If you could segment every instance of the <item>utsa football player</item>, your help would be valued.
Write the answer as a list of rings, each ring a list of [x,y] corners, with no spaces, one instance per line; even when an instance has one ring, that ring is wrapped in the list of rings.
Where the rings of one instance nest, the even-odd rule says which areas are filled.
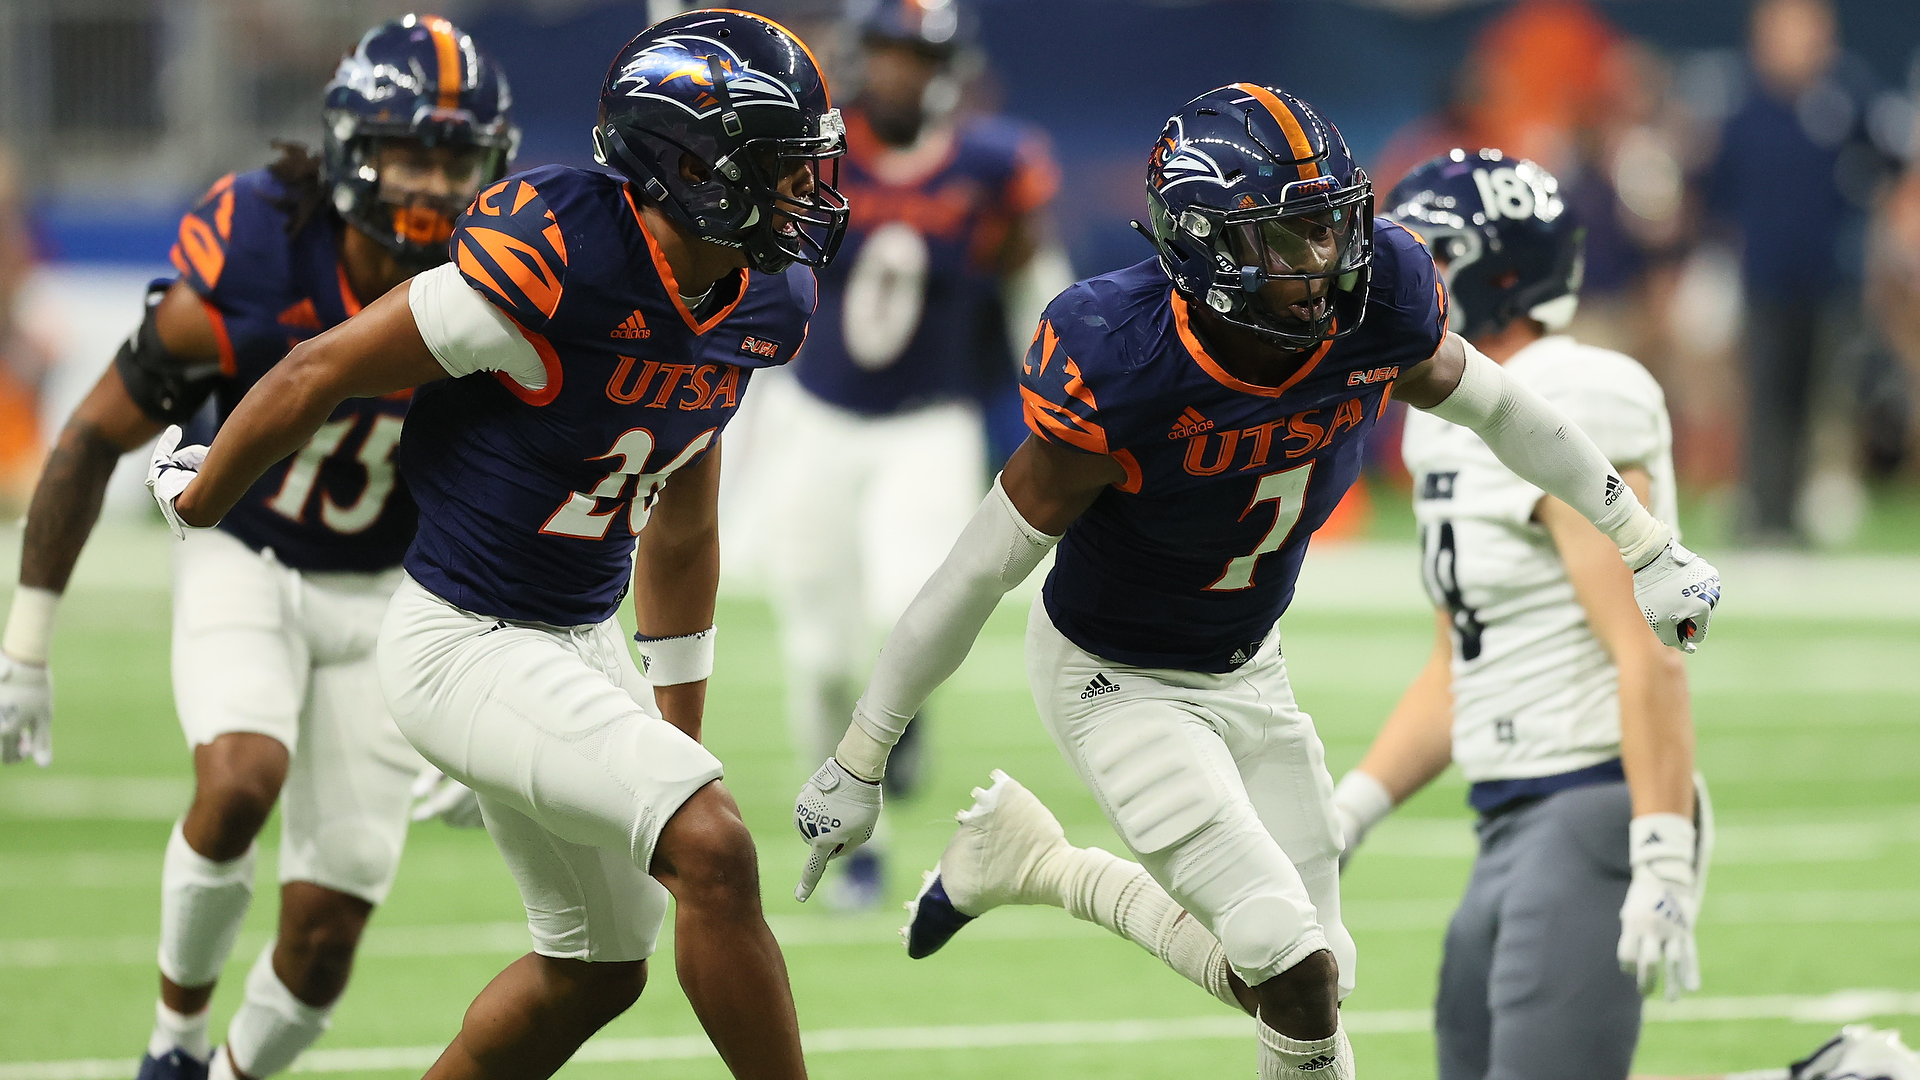
[[[482,990],[429,1078],[544,1077],[639,996],[670,897],[675,901],[677,971],[694,1009],[735,1077],[802,1078],[797,1020],[781,953],[762,916],[755,850],[715,757],[698,742],[714,640],[720,440],[754,369],[787,362],[803,340],[816,295],[812,268],[830,261],[846,226],[846,205],[819,169],[843,152],[844,129],[807,47],[775,22],[731,10],[697,10],[653,25],[620,50],[605,79],[592,140],[605,172],[548,166],[486,187],[453,229],[452,261],[379,298],[351,321],[298,346],[238,404],[209,447],[159,448],[150,482],[168,520],[191,536],[223,519],[269,466],[318,432],[339,403],[417,389],[399,452],[421,519],[375,649],[381,683],[398,726],[433,765],[477,792],[486,825],[521,890],[535,947]],[[646,673],[635,666],[615,614],[631,589]]]
[[[878,812],[886,754],[928,693],[956,669],[997,601],[1057,545],[1056,562],[1029,617],[1026,664],[1040,718],[1138,862],[1068,845],[1047,809],[1003,772],[978,797],[914,905],[907,944],[915,957],[935,951],[969,920],[1002,903],[1054,903],[1137,941],[1223,1001],[1256,1014],[1261,1078],[1355,1075],[1337,1004],[1354,986],[1355,945],[1341,923],[1337,865],[1342,845],[1320,741],[1291,693],[1277,629],[1310,537],[1359,474],[1365,437],[1392,395],[1476,432],[1506,465],[1596,523],[1635,572],[1636,592],[1663,641],[1690,650],[1706,634],[1719,576],[1640,505],[1600,451],[1568,418],[1448,329],[1447,299],[1432,257],[1408,230],[1372,215],[1372,189],[1334,127],[1305,102],[1256,83],[1234,83],[1195,98],[1170,119],[1147,164],[1152,260],[1075,285],[1049,305],[1021,370],[1031,436],[1011,459],[953,550],[890,634],[843,742],[802,790],[795,816],[814,847],[798,890],[804,896],[831,856],[864,840]]]
[[[285,457],[239,493],[219,529],[196,533],[174,552],[172,674],[177,713],[194,760],[194,799],[170,836],[163,865],[158,1020],[139,1074],[148,1080],[208,1075],[208,1004],[248,908],[254,881],[255,838],[276,802],[282,807],[280,932],[255,961],[213,1075],[261,1078],[280,1072],[326,1028],[370,912],[390,891],[406,833],[411,785],[424,764],[391,721],[378,684],[372,647],[416,521],[415,504],[393,461],[409,400],[399,393],[340,402],[311,427],[286,434]],[[26,524],[20,580],[0,657],[0,751],[51,761],[51,684],[47,666],[54,609],[93,525],[116,460],[174,423],[207,433],[228,421],[246,392],[271,374],[292,346],[344,321],[418,271],[444,262],[454,219],[480,188],[504,175],[517,141],[505,76],[467,34],[441,17],[413,14],[371,29],[343,60],[324,93],[324,156],[317,161],[295,146],[267,168],[222,178],[183,220],[171,256],[179,275],[150,287],[144,320],[67,424],[39,482]]]
[[[877,644],[934,569],[979,502],[987,473],[981,398],[1013,381],[1008,326],[1023,349],[1046,302],[1072,282],[1064,256],[1052,242],[1046,209],[1058,179],[1041,134],[1005,118],[952,114],[968,28],[959,4],[880,0],[856,21],[858,92],[845,112],[849,138],[842,189],[860,207],[838,261],[820,275],[820,307],[805,348],[792,367],[798,385],[770,399],[769,429],[779,447],[766,475],[767,517],[779,530],[765,551],[786,660],[789,722],[809,767],[832,752]],[[871,907],[882,895],[879,842],[852,854],[825,896],[836,907]],[[910,726],[886,779],[891,795],[911,797],[921,772],[923,724]]]

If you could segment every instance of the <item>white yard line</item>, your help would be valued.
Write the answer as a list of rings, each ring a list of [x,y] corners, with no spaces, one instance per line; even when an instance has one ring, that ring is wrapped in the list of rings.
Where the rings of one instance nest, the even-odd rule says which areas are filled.
[[[808,1054],[1008,1048],[1029,1046],[1100,1045],[1215,1039],[1246,1039],[1252,1034],[1248,1018],[1218,1015],[1194,1018],[828,1029],[803,1034]],[[1772,1020],[1819,1024],[1840,1024],[1873,1018],[1920,1015],[1920,992],[1888,990],[1843,990],[1828,994],[1700,998],[1671,1004],[1654,1001],[1646,1006],[1645,1021],[1654,1023]],[[436,1046],[322,1049],[307,1053],[290,1070],[297,1073],[343,1073],[390,1070],[422,1071],[438,1057],[442,1047]],[[712,1047],[703,1036],[600,1038],[588,1042],[572,1060],[607,1063],[692,1059],[713,1056]],[[132,1059],[72,1059],[0,1064],[0,1080],[122,1080],[138,1067]],[[1430,1029],[1431,1017],[1427,1010],[1350,1010],[1343,1015],[1346,1028],[1356,1034],[1420,1033]]]
[[[1920,890],[1833,890],[1829,891],[1709,893],[1702,921],[1706,927],[1737,925],[1830,925],[1853,924],[1910,925],[1920,923]],[[447,925],[373,925],[359,949],[362,958],[407,958],[522,954],[530,945],[525,923],[506,921]],[[0,969],[40,969],[87,966],[152,965],[158,940],[150,935],[0,939]],[[832,918],[773,916],[767,921],[785,948],[840,947],[899,948],[898,925],[892,917]],[[1104,938],[1102,929],[1049,908],[1005,908],[969,927],[965,939],[976,942],[1043,941]],[[1446,926],[1457,901],[1449,897],[1401,900],[1357,900],[1345,905],[1346,924],[1359,933],[1434,932]],[[235,953],[245,956],[266,942],[265,930],[244,933]]]

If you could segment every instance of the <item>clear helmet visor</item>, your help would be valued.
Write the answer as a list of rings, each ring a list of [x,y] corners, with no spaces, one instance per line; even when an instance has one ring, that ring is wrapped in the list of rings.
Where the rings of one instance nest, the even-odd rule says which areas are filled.
[[[1253,268],[1257,274],[1268,279],[1337,275],[1346,271],[1355,238],[1355,206],[1339,206],[1291,216],[1264,216],[1236,222],[1231,215],[1227,221],[1226,236],[1232,257],[1239,266]]]

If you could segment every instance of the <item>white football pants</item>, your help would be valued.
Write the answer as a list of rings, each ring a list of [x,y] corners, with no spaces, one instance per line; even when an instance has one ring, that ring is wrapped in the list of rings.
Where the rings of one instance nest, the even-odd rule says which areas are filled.
[[[869,417],[829,405],[790,381],[768,386],[782,395],[768,405],[769,430],[779,432],[779,453],[769,458],[765,483],[770,513],[764,514],[765,560],[787,668],[788,711],[795,742],[810,763],[830,756],[843,732],[880,641],[948,552],[985,494],[985,450],[980,415],[972,404],[948,403],[891,416]]]
[[[617,620],[570,628],[508,622],[461,610],[407,577],[394,597],[380,635],[378,658],[381,680],[397,723],[430,762],[478,793],[486,825],[520,889],[538,954],[611,963],[650,957],[667,909],[668,891],[647,872],[662,828],[688,797],[723,773],[720,762],[696,741],[661,718]]]
[[[1342,847],[1332,808],[1332,783],[1311,718],[1298,708],[1288,681],[1277,626],[1251,660],[1233,673],[1215,674],[1132,666],[1103,660],[1071,643],[1052,625],[1042,596],[1031,607],[1026,644],[1029,681],[1043,723],[1129,849],[1160,885],[1220,941],[1236,974],[1255,987],[1320,949],[1330,949],[1338,964],[1342,998],[1354,988],[1355,945],[1341,921],[1338,860]]]
[[[380,690],[373,654],[382,619],[402,573],[303,573],[282,565],[270,551],[256,553],[230,534],[216,529],[192,532],[173,548],[173,620],[172,675],[178,716],[190,748],[235,731],[267,735],[286,746],[292,758],[280,798],[282,817],[279,881],[305,881],[380,904],[391,888],[408,828],[411,784],[425,763],[395,726]]]

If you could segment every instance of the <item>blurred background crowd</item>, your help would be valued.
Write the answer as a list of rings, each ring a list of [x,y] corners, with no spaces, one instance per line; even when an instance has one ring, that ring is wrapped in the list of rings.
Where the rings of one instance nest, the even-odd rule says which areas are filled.
[[[1676,460],[1700,521],[1748,544],[1844,547],[1920,530],[1920,4],[1900,0],[980,0],[964,107],[1002,112],[1045,129],[1063,175],[1053,221],[1078,277],[1137,262],[1149,249],[1125,224],[1143,209],[1142,165],[1168,111],[1220,82],[1247,78],[1287,87],[1335,120],[1383,193],[1413,164],[1448,147],[1498,146],[1557,173],[1588,230],[1585,290],[1575,335],[1637,356],[1665,385],[1676,429]],[[19,513],[47,438],[137,320],[140,287],[164,268],[179,213],[218,175],[265,163],[271,138],[317,141],[317,90],[362,28],[410,7],[398,0],[6,0],[0,12],[0,516]],[[525,140],[517,165],[589,164],[587,135],[605,58],[662,9],[636,0],[446,0],[436,8],[469,29],[509,71]],[[745,5],[790,22],[832,59],[839,5],[827,0],[766,0]],[[1394,483],[1397,435],[1382,433],[1375,484]]]

